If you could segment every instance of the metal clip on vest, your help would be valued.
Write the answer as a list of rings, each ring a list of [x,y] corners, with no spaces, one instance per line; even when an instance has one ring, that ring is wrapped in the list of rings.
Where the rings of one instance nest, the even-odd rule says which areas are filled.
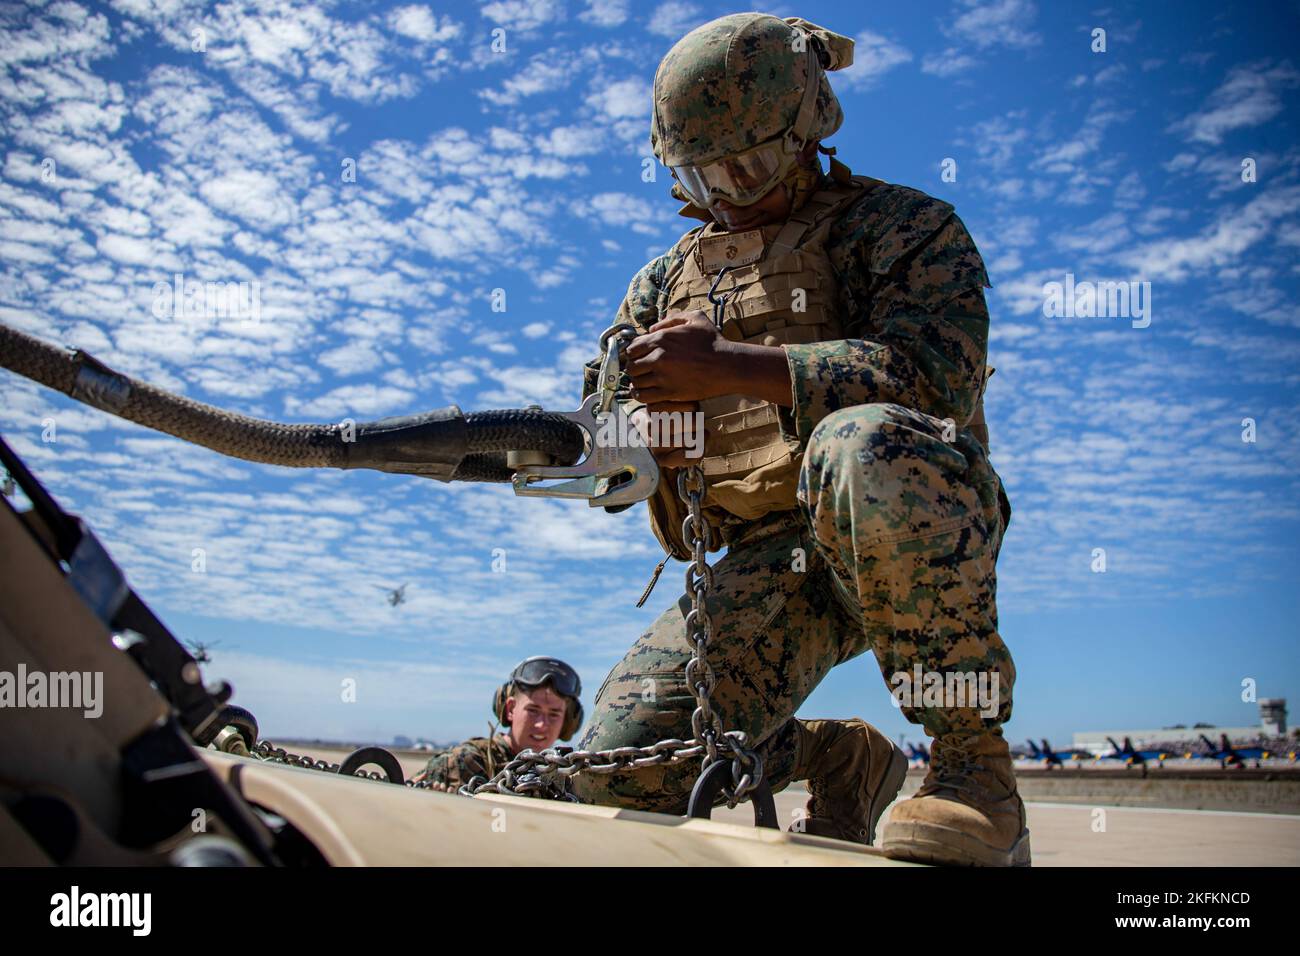
[[[523,464],[515,473],[512,483],[516,495],[586,499],[591,507],[629,505],[649,498],[659,485],[659,469],[650,449],[635,439],[639,434],[616,398],[622,371],[620,359],[623,346],[637,332],[631,324],[617,324],[601,334],[600,345],[603,355],[598,389],[584,400],[580,408],[573,413],[555,413],[579,426],[586,433],[587,457],[573,466]],[[537,481],[558,480],[552,484],[537,486]]]
[[[720,297],[717,293],[717,289],[724,276],[731,270],[731,266],[724,266],[718,273],[708,293],[708,300],[713,306],[713,313],[712,320],[716,328],[721,331],[725,317],[725,308],[734,290],[724,293]]]

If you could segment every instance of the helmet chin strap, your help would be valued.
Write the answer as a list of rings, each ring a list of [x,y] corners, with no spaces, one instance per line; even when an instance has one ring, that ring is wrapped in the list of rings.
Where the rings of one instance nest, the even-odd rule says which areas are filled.
[[[797,212],[816,191],[823,175],[819,164],[815,160],[807,166],[797,163],[779,185],[785,189],[790,201],[790,214]]]

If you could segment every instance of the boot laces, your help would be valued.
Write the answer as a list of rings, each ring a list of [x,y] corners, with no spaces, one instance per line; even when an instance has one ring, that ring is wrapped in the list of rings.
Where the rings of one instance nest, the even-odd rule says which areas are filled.
[[[820,817],[826,814],[825,780],[821,777],[807,780],[806,785],[810,798],[808,803],[807,812],[810,817]]]
[[[972,777],[979,767],[972,750],[975,738],[958,734],[938,736],[932,749],[930,775],[934,781],[927,780],[927,789],[942,788],[957,790],[972,790],[976,786]]]

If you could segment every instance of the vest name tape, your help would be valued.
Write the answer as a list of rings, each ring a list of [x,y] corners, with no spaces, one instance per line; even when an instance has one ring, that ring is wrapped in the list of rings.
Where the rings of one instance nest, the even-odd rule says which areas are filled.
[[[751,264],[762,258],[765,248],[762,229],[754,229],[742,233],[728,234],[700,238],[698,245],[701,271],[707,273],[715,273],[725,267],[735,267]]]

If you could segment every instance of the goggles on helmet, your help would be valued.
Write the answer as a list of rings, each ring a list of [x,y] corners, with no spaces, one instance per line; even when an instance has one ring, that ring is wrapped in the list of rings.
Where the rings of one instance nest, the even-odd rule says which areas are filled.
[[[532,657],[521,662],[513,671],[510,679],[512,683],[531,688],[537,687],[549,683],[558,694],[576,699],[581,696],[581,682],[579,676],[570,666],[559,660],[547,657]]]
[[[782,137],[706,164],[671,167],[672,173],[694,203],[702,208],[707,208],[721,198],[734,206],[748,206],[760,200],[787,175],[796,160],[797,150],[791,151],[788,137]]]

